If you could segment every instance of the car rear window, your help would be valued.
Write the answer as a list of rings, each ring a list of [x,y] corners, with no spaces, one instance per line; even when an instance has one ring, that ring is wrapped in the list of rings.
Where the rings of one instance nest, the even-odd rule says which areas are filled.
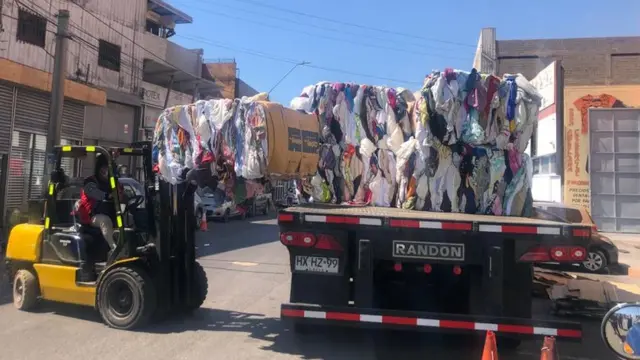
[[[581,223],[583,219],[580,211],[575,209],[559,207],[548,207],[544,210],[561,218],[570,223]]]

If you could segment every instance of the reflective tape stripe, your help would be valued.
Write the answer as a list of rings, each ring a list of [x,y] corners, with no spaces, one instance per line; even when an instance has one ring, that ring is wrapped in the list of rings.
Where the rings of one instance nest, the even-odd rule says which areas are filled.
[[[573,329],[558,329],[543,327],[537,327],[529,325],[504,324],[442,319],[430,319],[414,317],[365,314],[338,312],[326,312],[324,311],[291,309],[281,308],[281,317],[287,317],[356,322],[384,324],[419,327],[426,327],[456,329],[480,331],[490,331],[506,333],[551,336],[573,338],[581,338],[582,334],[581,330]]]

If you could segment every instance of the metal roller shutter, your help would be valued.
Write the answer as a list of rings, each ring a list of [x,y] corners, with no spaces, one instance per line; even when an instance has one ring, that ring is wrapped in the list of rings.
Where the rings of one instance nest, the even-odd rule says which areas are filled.
[[[18,87],[17,94],[18,92],[17,98],[15,116],[14,129],[30,132],[39,132],[46,134],[48,127],[48,118],[49,114],[50,98],[48,94],[44,94],[24,89]]]
[[[28,183],[29,174],[31,166],[31,158],[30,145],[32,134],[15,131],[12,139],[11,156],[9,160],[8,169],[6,201],[6,210],[12,210],[20,207],[26,199],[26,196],[29,188]]]
[[[78,103],[70,101],[65,101],[63,108],[61,136],[63,138],[82,141],[84,130],[84,117],[85,107]]]
[[[590,148],[589,167],[592,218],[601,231],[614,232],[636,233],[640,232],[640,109],[589,109]]]
[[[14,88],[4,84],[0,84],[0,154],[8,154],[10,148],[11,132],[11,119],[13,106]]]

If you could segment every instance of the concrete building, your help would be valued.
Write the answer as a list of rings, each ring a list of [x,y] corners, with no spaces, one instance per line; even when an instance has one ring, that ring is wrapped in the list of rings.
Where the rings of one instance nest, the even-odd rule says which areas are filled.
[[[160,0],[64,1],[42,0],[2,0],[0,4],[2,15],[0,19],[0,190],[0,214],[6,214],[40,193],[48,122],[52,72],[55,52],[56,13],[62,8],[70,11],[69,41],[66,67],[65,99],[62,130],[62,142],[107,145],[117,145],[129,143],[144,134],[142,130],[153,127],[154,117],[164,105],[169,92],[168,104],[188,103],[201,96],[219,94],[217,85],[209,79],[202,79],[202,49],[185,49],[170,41],[177,24],[192,23],[192,18]],[[84,164],[68,164],[67,172],[78,176],[93,166],[86,161]]]
[[[496,28],[486,28],[481,31],[473,66],[481,71],[501,75],[508,73],[521,73],[529,79],[536,79],[537,88],[547,88],[542,92],[548,106],[543,106],[532,142],[531,150],[534,166],[533,192],[544,200],[559,201],[588,208],[597,225],[603,230],[622,232],[640,232],[640,108],[640,37],[583,38],[567,39],[497,40]],[[552,140],[553,146],[540,150]]]
[[[260,92],[239,78],[239,70],[234,59],[218,59],[205,61],[203,68],[203,76],[211,79],[222,86],[220,97],[232,99],[236,98],[240,98],[244,96],[252,96],[257,94]]]

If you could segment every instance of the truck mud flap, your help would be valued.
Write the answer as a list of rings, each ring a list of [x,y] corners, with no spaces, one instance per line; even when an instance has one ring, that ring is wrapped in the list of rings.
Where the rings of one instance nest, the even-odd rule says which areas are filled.
[[[363,327],[372,328],[387,328],[403,330],[431,331],[474,332],[492,331],[497,334],[526,336],[553,336],[563,340],[574,341],[581,341],[582,335],[582,328],[580,323],[573,322],[534,320],[527,319],[494,317],[448,314],[372,309],[364,309],[349,307],[325,307],[310,305],[281,304],[281,319],[289,321],[331,325]]]

